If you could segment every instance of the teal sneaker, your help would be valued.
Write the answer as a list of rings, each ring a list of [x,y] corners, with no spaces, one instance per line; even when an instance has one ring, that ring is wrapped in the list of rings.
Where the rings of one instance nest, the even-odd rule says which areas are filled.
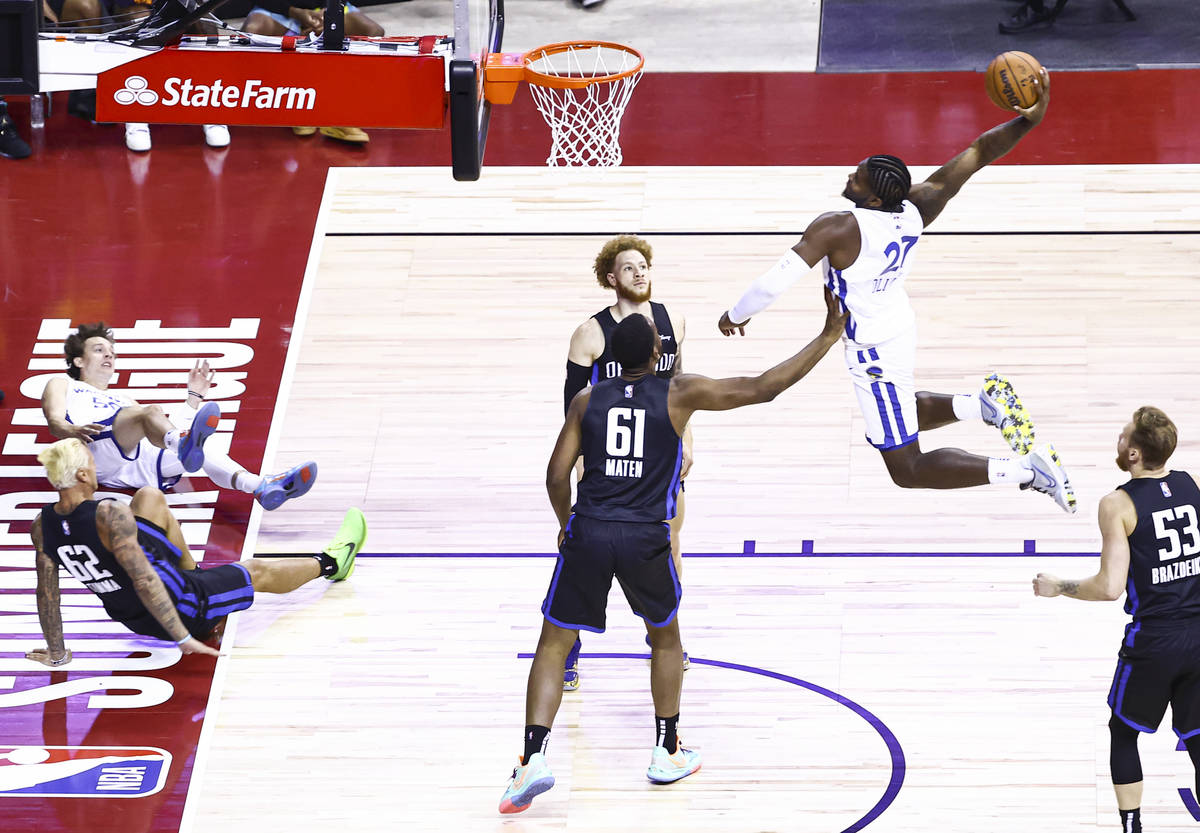
[[[681,740],[677,740],[677,749],[675,753],[668,753],[664,747],[655,746],[652,752],[652,759],[646,775],[650,781],[660,784],[672,783],[682,779],[701,769],[701,752],[685,748]]]
[[[343,581],[353,573],[356,557],[367,540],[367,524],[363,514],[358,508],[348,508],[336,537],[323,551],[337,562],[338,570],[332,575],[326,577],[332,581]]]
[[[195,472],[201,469],[204,461],[203,444],[216,431],[220,417],[219,406],[214,402],[208,402],[201,406],[194,417],[189,430],[185,436],[181,436],[177,449],[177,455],[186,472]]]
[[[506,790],[499,805],[499,812],[503,814],[512,814],[522,812],[529,808],[534,797],[554,787],[555,780],[543,753],[538,752],[531,755],[527,764],[517,766],[514,770]]]
[[[280,474],[264,478],[253,494],[255,499],[268,511],[276,509],[289,499],[299,497],[307,493],[316,481],[318,468],[315,462],[310,461],[294,467]]]
[[[982,417],[985,422],[999,429],[1003,437],[1013,451],[1020,455],[1028,454],[1033,447],[1035,440],[1035,433],[1032,421],[1009,381],[1000,375],[993,373],[985,378],[983,387],[979,395]]]

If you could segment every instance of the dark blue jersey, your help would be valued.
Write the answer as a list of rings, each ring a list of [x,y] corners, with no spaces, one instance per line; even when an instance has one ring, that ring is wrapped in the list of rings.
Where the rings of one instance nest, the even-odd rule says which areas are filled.
[[[1200,616],[1200,492],[1191,476],[1185,472],[1171,471],[1163,478],[1134,478],[1118,487],[1132,499],[1137,512],[1137,525],[1129,536],[1130,562],[1125,610],[1137,620],[1178,620]]]
[[[669,316],[663,304],[651,302],[652,316],[661,340],[661,354],[655,369],[656,376],[668,379],[674,375],[678,345]],[[611,335],[619,323],[612,316],[610,308],[606,307],[593,316],[600,326],[604,337],[604,350],[593,363],[590,383],[594,385],[603,380],[615,378],[621,375],[622,369],[611,353]]]
[[[589,403],[582,420],[581,450],[584,458],[584,474],[579,483],[575,512],[580,515],[603,520],[660,522],[674,517],[682,458],[682,442],[671,423],[667,406],[670,381],[651,374],[633,383],[619,378],[599,382],[591,391]]]

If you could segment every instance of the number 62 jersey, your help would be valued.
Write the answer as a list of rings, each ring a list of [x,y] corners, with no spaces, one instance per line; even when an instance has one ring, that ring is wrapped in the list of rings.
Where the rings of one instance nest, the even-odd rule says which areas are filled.
[[[1125,610],[1137,620],[1178,620],[1200,616],[1200,490],[1191,476],[1183,471],[1171,471],[1163,478],[1134,478],[1118,487],[1132,499],[1137,513],[1137,525],[1129,536],[1130,560]]]
[[[599,382],[592,388],[588,406],[582,418],[581,447],[584,460],[584,474],[579,483],[575,512],[580,515],[601,520],[643,522],[660,522],[674,518],[682,463],[682,442],[671,423],[667,405],[670,381],[649,374],[633,383],[619,377]]]

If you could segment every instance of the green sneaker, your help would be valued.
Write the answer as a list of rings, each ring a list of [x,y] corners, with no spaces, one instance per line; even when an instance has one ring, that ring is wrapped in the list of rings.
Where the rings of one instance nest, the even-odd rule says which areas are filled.
[[[322,551],[337,562],[338,568],[336,572],[327,578],[332,581],[343,581],[353,573],[356,557],[367,540],[367,524],[363,514],[358,508],[348,508],[336,538]]]

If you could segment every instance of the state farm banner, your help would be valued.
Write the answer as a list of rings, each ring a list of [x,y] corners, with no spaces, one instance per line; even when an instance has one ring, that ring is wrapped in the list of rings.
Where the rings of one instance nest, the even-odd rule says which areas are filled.
[[[291,52],[215,47],[206,49],[169,47],[97,75],[97,117],[98,121],[193,124],[341,126],[438,129],[444,126],[446,106],[444,57],[437,55],[407,56],[326,52]]]

